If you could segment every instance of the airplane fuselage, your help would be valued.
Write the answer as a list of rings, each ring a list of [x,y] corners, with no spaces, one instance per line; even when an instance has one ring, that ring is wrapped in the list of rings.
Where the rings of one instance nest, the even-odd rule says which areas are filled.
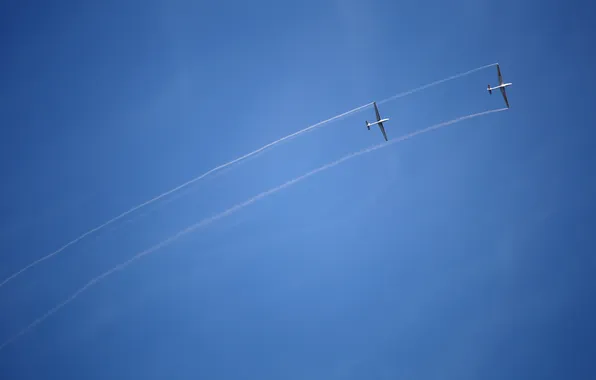
[[[372,126],[377,124],[385,122],[389,120],[389,118],[384,118],[386,119],[382,119],[378,121],[372,123],[368,123],[368,126]]]
[[[504,83],[504,84],[496,86],[497,87],[488,87],[490,88],[487,90],[491,91],[489,90],[494,90],[507,87],[513,84],[511,83]]]

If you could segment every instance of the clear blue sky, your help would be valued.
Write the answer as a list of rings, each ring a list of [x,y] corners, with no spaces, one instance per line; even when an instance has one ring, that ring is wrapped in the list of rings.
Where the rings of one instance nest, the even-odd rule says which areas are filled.
[[[594,119],[586,111],[593,106],[593,6],[551,1],[398,1],[208,2],[147,0],[142,2],[3,2],[0,8],[0,177],[0,280],[105,221],[220,164],[338,113],[476,67],[499,61],[509,88],[510,110],[448,127],[355,159],[310,178],[182,238],[100,283],[0,352],[0,379],[543,379],[596,377],[595,190]],[[191,224],[344,155],[383,141],[377,128],[367,131],[363,120],[375,118],[371,108],[298,137],[195,184],[100,231],[0,288],[0,343],[5,341],[94,277]],[[486,84],[498,84],[494,67],[380,106],[390,139],[462,115],[502,107],[499,94],[487,95]]]

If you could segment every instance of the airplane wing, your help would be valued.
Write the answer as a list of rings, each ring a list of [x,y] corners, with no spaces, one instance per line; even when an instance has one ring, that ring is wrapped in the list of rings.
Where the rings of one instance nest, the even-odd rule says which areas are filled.
[[[381,120],[380,114],[377,107],[376,102],[374,102],[374,106],[376,114],[377,121]]]
[[[379,125],[381,132],[382,132],[385,139],[385,141],[389,141],[388,140],[384,127],[382,123],[377,124]]]
[[[500,88],[500,89],[506,105],[507,107],[508,109],[509,107],[509,105],[507,97],[505,88],[503,87]]]
[[[503,81],[499,65],[497,63],[497,67],[498,75],[499,85],[502,85],[503,83]]]

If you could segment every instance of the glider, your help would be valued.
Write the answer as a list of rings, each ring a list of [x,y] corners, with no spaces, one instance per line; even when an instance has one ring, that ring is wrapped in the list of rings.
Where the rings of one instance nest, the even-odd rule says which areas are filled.
[[[513,84],[511,83],[504,83],[502,77],[501,72],[499,66],[499,64],[497,64],[497,69],[499,84],[497,87],[492,87],[492,89],[489,83],[488,88],[489,95],[490,94],[492,94],[492,90],[500,89],[502,95],[506,105],[509,109],[509,105],[507,97],[505,88]]]
[[[388,140],[384,127],[382,123],[389,120],[389,118],[381,119],[378,108],[377,107],[376,102],[373,102],[376,114],[376,117],[377,121],[373,123],[368,123],[370,122],[366,121],[366,125],[369,131],[370,127],[376,124],[378,124],[381,131],[384,137],[385,141],[389,141]]]

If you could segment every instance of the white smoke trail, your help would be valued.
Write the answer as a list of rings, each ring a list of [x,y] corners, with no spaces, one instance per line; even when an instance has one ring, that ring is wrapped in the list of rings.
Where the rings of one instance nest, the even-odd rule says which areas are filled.
[[[387,102],[403,97],[407,96],[412,94],[445,82],[453,80],[461,77],[466,76],[478,71],[497,65],[497,63],[490,64],[480,67],[461,73],[454,75],[444,79],[439,80],[399,94],[390,97],[381,101],[377,102],[377,104],[381,104]]]
[[[465,120],[493,113],[507,110],[507,108],[501,108],[463,116],[446,122],[441,123],[419,130],[396,139],[349,154],[335,161],[322,166],[272,189],[263,192],[214,216],[202,220],[196,224],[192,225],[150,248],[138,253],[131,258],[96,277],[91,280],[65,300],[54,307],[11,338],[0,346],[0,350],[26,333],[68,304],[89,288],[115,272],[125,269],[129,265],[147,255],[156,251],[161,248],[170,244],[181,237],[199,228],[207,225],[217,220],[228,216],[253,203],[268,196],[297,183],[313,175],[338,165],[350,159],[391,145],[434,130]]]
[[[328,123],[364,109],[372,104],[371,102],[325,120],[265,145],[253,151],[224,164],[218,166],[182,184],[128,210],[118,215],[98,226],[91,229],[54,251],[32,262],[9,276],[0,283],[0,288],[33,267],[47,260],[56,255],[90,235],[106,227],[128,215],[192,184],[219,170],[223,169],[257,154],[275,145],[321,126]],[[442,79],[420,87],[396,95],[381,101],[377,103],[379,104],[400,98],[439,84],[462,77],[494,65],[490,64]]]
[[[58,254],[70,246],[80,241],[86,237],[100,230],[130,214],[188,186],[198,181],[215,172],[230,166],[240,161],[244,160],[286,140],[290,139],[318,127],[346,116],[350,114],[361,110],[373,104],[368,102],[368,104],[358,107],[313,125],[263,146],[253,151],[224,164],[218,166],[180,185],[157,196],[122,213],[118,215],[98,226],[84,233],[53,252],[32,262],[18,271],[8,277],[0,283],[0,288],[26,271],[40,263]]]

